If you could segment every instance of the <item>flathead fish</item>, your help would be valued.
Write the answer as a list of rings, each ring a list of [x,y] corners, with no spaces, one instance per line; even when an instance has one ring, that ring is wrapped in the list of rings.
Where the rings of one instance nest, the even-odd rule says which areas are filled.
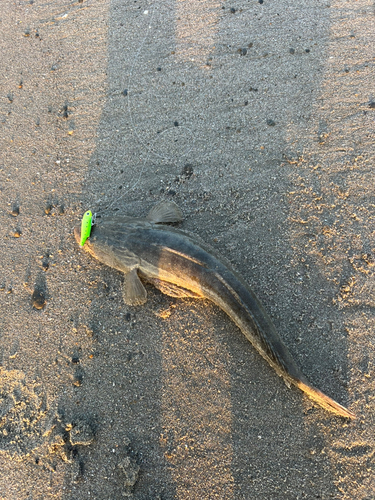
[[[210,300],[222,309],[234,322],[261,355],[285,381],[288,386],[293,385],[299,388],[310,398],[324,408],[340,416],[353,419],[355,414],[313,386],[303,374],[280,337],[268,314],[251,289],[223,258],[218,255],[196,236],[164,224],[183,220],[182,213],[174,202],[161,202],[152,209],[146,218],[116,217],[107,218],[93,227],[91,235],[86,241],[83,248],[101,262],[124,273],[123,296],[125,303],[132,306],[144,304],[147,299],[147,293],[141,279],[151,283],[165,294],[174,297],[190,297]],[[77,226],[74,231],[76,239],[79,245],[81,241],[81,230]]]

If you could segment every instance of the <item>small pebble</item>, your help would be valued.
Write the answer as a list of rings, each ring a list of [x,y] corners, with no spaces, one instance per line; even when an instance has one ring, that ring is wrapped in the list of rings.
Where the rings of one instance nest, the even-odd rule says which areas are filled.
[[[188,164],[183,167],[181,174],[188,179],[190,179],[194,172],[193,166],[189,164]]]
[[[375,101],[370,101],[369,104],[369,108],[374,109],[375,109]]]
[[[127,96],[128,94],[128,89],[124,89],[122,93],[123,93],[124,96]]]
[[[33,293],[32,296],[32,304],[35,309],[41,310],[45,306],[46,302],[45,296],[43,291],[38,289],[39,288],[35,288]]]
[[[16,204],[13,204],[12,208],[11,215],[15,216],[15,217],[19,215],[19,208],[18,204],[14,203]]]
[[[230,10],[230,11],[233,15],[236,11],[236,9],[232,7]]]
[[[163,69],[161,67],[157,67],[157,71],[161,72],[160,71]]]
[[[289,51],[290,54],[294,54],[295,53],[295,49],[294,48],[290,48]]]
[[[271,119],[267,119],[266,123],[267,123],[268,126],[274,126],[277,124]]]
[[[79,364],[80,360],[78,355],[74,355],[72,358],[72,360],[71,360],[73,364]]]
[[[19,238],[20,237],[22,233],[20,229],[18,228],[16,228],[14,232],[14,236],[15,238]]]
[[[128,323],[131,319],[131,315],[128,311],[125,315],[125,319]]]
[[[73,385],[77,387],[79,387],[82,385],[83,379],[83,370],[78,368],[77,367],[76,373],[75,371]]]
[[[178,121],[175,121],[174,124],[175,127],[178,127],[179,125]]]

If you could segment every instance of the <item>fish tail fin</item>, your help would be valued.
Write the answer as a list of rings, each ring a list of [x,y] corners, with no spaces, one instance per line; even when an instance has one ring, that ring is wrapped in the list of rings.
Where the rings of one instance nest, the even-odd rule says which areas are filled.
[[[302,381],[296,381],[297,387],[303,391],[307,396],[318,404],[325,409],[343,417],[352,419],[356,419],[356,415],[352,412],[316,388]]]

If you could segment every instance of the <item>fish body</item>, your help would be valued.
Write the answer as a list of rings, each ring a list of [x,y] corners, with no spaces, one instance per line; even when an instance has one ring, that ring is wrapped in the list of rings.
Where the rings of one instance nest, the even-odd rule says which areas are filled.
[[[330,411],[347,418],[356,418],[353,413],[311,385],[298,366],[280,337],[271,319],[251,289],[226,261],[197,237],[173,227],[164,224],[182,219],[182,215],[175,203],[163,202],[152,209],[147,219],[124,217],[111,217],[94,226],[90,237],[83,246],[90,254],[101,262],[124,273],[124,286],[123,291],[124,301],[131,306],[146,303],[147,293],[139,277],[150,282],[167,295],[178,297],[189,297],[209,299],[223,310],[230,317],[256,349],[286,382],[289,387],[291,383],[299,388],[320,405]],[[75,228],[76,240],[80,242],[79,228]]]

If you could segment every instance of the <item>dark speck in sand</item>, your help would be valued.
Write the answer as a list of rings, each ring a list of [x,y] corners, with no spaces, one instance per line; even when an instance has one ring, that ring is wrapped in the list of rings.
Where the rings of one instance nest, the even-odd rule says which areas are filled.
[[[19,205],[16,203],[14,203],[12,207],[11,215],[15,216],[15,217],[19,215]]]
[[[84,376],[84,372],[83,372],[82,368],[78,367],[75,372],[74,377],[73,385],[77,387],[79,387],[82,385]]]
[[[188,164],[184,166],[181,173],[185,178],[190,179],[194,172],[193,166],[189,164]]]
[[[62,115],[64,119],[67,119],[69,116],[68,110],[68,106],[66,103],[63,107],[63,115]]]
[[[45,306],[46,302],[44,291],[43,291],[36,287],[32,295],[32,304],[35,309],[41,310]]]
[[[49,202],[47,202],[45,207],[44,211],[46,215],[49,215],[52,209],[53,208],[51,203]]]

